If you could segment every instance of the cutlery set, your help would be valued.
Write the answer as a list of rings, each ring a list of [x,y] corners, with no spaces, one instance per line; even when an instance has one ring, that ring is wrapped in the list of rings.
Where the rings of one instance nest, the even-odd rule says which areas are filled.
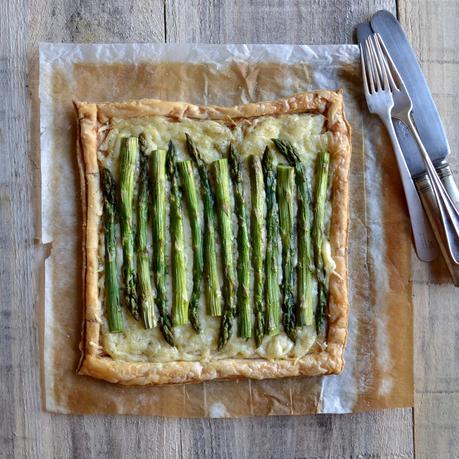
[[[442,124],[425,79],[414,54],[402,29],[395,17],[386,11],[380,11],[374,15],[370,22],[361,24],[357,28],[357,36],[360,46],[364,91],[369,111],[379,116],[386,128],[392,143],[401,177],[410,218],[415,250],[420,260],[427,262],[434,260],[438,255],[438,246],[445,259],[455,285],[459,287],[459,193],[454,181],[446,158],[449,153],[449,147]]]

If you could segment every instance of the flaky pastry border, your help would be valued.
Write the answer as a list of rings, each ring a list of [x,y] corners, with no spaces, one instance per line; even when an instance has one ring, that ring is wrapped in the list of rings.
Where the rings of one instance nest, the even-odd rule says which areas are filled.
[[[344,365],[343,353],[347,334],[348,314],[347,261],[348,229],[348,180],[351,152],[351,129],[345,117],[342,91],[321,90],[299,94],[274,101],[253,103],[231,107],[205,106],[149,99],[128,102],[96,104],[74,101],[78,124],[77,153],[80,170],[83,213],[83,285],[84,306],[81,348],[82,356],[78,370],[79,374],[87,375],[114,383],[129,385],[166,384],[198,382],[215,379],[232,379],[243,378],[262,379],[288,377],[300,375],[320,375],[341,373]],[[325,347],[315,346],[314,351],[299,359],[266,360],[262,359],[224,359],[207,362],[187,361],[147,363],[116,361],[104,353],[99,341],[102,310],[98,298],[98,264],[99,226],[102,213],[99,183],[99,170],[97,158],[97,135],[98,127],[114,118],[126,118],[158,115],[166,116],[179,120],[185,117],[194,119],[233,120],[263,116],[306,112],[323,114],[326,118],[327,130],[330,134],[329,151],[331,156],[332,198],[332,214],[330,239],[332,255],[337,267],[330,277],[330,294],[328,312],[328,329]]]

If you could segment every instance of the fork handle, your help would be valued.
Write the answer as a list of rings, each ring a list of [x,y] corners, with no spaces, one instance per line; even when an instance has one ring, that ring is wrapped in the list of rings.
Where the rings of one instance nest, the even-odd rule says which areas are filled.
[[[445,236],[442,230],[441,216],[440,211],[437,205],[435,196],[428,177],[427,174],[423,174],[415,178],[415,183],[420,197],[430,221],[447,266],[455,286],[459,287],[459,266],[454,261],[450,254]],[[454,201],[459,203],[458,194],[454,195],[454,189],[452,196]],[[440,176],[444,184],[449,193],[451,191],[448,186],[449,184],[444,182],[443,177]],[[458,189],[453,185],[456,191]]]
[[[440,212],[441,222],[441,227],[445,237],[450,257],[451,257],[455,264],[459,265],[459,213],[455,204],[445,188],[419,136],[417,129],[412,120],[409,114],[406,120],[402,120],[407,125],[414,137],[418,145],[420,152],[425,164],[428,177],[432,188],[436,203]]]
[[[445,160],[436,166],[436,170],[440,179],[442,182],[447,192],[451,198],[457,208],[459,209],[459,191],[453,177],[451,169],[447,161]]]
[[[398,166],[406,199],[409,214],[416,253],[421,261],[429,262],[435,259],[438,254],[438,247],[429,221],[427,217],[404,157],[397,137],[395,131],[392,119],[389,117],[380,117],[385,125],[392,143]]]

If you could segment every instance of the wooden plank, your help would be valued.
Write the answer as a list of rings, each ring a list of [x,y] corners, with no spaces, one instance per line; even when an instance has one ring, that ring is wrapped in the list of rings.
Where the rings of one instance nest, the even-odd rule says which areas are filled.
[[[97,0],[81,0],[77,2],[70,0],[53,0],[49,1],[37,0],[30,0],[23,3],[29,4],[33,19],[29,36],[26,29],[22,29],[24,39],[28,40],[29,50],[33,49],[32,44],[36,44],[41,41],[58,42],[77,42],[81,43],[92,42],[116,43],[127,42],[163,42],[165,37],[164,16],[164,5],[163,0],[131,0],[127,3],[120,0],[114,0],[107,2],[101,2]]]
[[[49,426],[45,418],[41,424],[36,422],[40,411],[40,396],[36,317],[35,255],[33,210],[34,176],[36,155],[30,152],[30,109],[31,103],[27,86],[27,44],[24,33],[28,26],[29,17],[27,5],[23,1],[11,2],[2,2],[0,8],[0,97],[2,101],[0,112],[0,275],[0,308],[1,312],[0,353],[0,385],[2,389],[0,412],[1,451],[8,457],[25,456],[26,452],[35,456],[44,446],[40,430]]]
[[[366,1],[362,0],[258,0],[234,0],[230,2],[214,0],[190,0],[185,2],[175,1],[166,1],[166,42],[225,43],[301,43],[314,44],[351,43],[355,25],[369,18],[376,11],[384,8],[395,12],[395,1],[383,0]]]
[[[420,299],[416,303],[414,318],[415,328],[415,355],[414,368],[417,393],[459,392],[459,367],[457,355],[458,348],[457,337],[457,324],[459,323],[458,292],[453,286],[445,284],[432,284],[428,287],[422,284],[415,286],[415,295]]]
[[[125,416],[109,417],[80,416],[76,417],[51,415],[52,440],[45,450],[53,457],[68,457],[77,451],[78,456],[96,459],[100,457],[130,457],[134,448],[137,457],[193,458],[235,458],[293,457],[310,458],[365,457],[385,457],[412,458],[411,441],[412,437],[411,410],[388,410],[388,411],[360,414],[227,419],[168,419]]]
[[[415,305],[415,351],[414,374],[416,386],[414,418],[415,432],[415,447],[416,457],[422,458],[441,457],[457,457],[459,449],[458,415],[459,411],[459,364],[457,356],[457,325],[459,321],[459,312],[458,291],[450,282],[448,272],[441,259],[430,267],[418,264],[417,272],[418,277],[428,283],[416,282],[414,286]],[[457,19],[459,15],[459,1],[430,2],[426,0],[398,0],[398,6],[400,19],[414,48],[417,53],[443,120],[452,151],[449,160],[457,181],[459,177],[459,133],[457,129],[457,120],[459,116],[459,108],[456,101],[459,84],[459,33],[457,27]]]
[[[3,104],[0,114],[0,257],[0,279],[2,332],[0,336],[0,384],[2,388],[0,416],[1,452],[7,457],[128,457],[134,455],[138,457],[330,457],[370,456],[412,457],[411,410],[394,410],[345,416],[314,416],[242,419],[238,420],[190,420],[130,417],[60,416],[43,412],[41,406],[37,313],[37,266],[42,254],[35,240],[33,196],[38,193],[38,149],[39,131],[37,121],[38,45],[40,41],[116,42],[127,41],[150,41],[267,42],[350,42],[353,25],[381,7],[395,9],[395,1],[291,1],[215,2],[143,0],[100,2],[96,0],[18,0],[0,3],[0,60],[1,64],[0,94]]]
[[[422,459],[439,458],[446,458],[457,459],[459,456],[458,442],[459,430],[459,396],[458,392],[443,393],[421,393],[415,393],[415,428],[414,432],[415,444],[416,458]]]
[[[374,413],[347,415],[331,415],[263,418],[248,418],[236,420],[190,420],[184,421],[182,432],[182,441],[190,457],[254,458],[271,457],[278,458],[299,457],[303,458],[368,457],[396,457],[405,458],[412,457],[410,423],[411,410],[392,410],[379,413]],[[198,433],[201,428],[203,432],[210,428],[212,442],[200,441]]]

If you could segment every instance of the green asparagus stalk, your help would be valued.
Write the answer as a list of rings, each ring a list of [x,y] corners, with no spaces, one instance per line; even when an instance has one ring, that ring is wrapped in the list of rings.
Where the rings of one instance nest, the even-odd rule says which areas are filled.
[[[282,246],[282,267],[283,271],[282,282],[282,296],[283,324],[284,330],[288,337],[295,343],[296,338],[295,317],[295,303],[293,291],[294,269],[294,240],[292,236],[293,232],[293,204],[294,182],[294,169],[288,166],[280,165],[277,168],[277,196],[279,211],[280,231]]]
[[[314,220],[312,232],[315,250],[315,262],[318,281],[319,293],[319,299],[316,314],[316,327],[317,333],[319,333],[325,320],[325,312],[328,300],[328,287],[326,281],[326,276],[322,253],[325,225],[325,206],[327,194],[329,164],[330,160],[330,156],[328,152],[320,152],[317,157],[316,164],[314,194]]]
[[[255,341],[258,348],[261,345],[264,333],[264,314],[263,307],[264,303],[263,299],[264,291],[263,268],[264,260],[263,246],[264,242],[263,233],[264,211],[264,192],[263,173],[260,158],[254,154],[250,160],[252,199],[251,231],[252,249],[252,263],[254,275],[254,285],[253,289],[254,299],[254,316],[255,320],[254,333]]]
[[[108,324],[110,333],[115,333],[122,332],[124,328],[122,311],[120,305],[120,301],[119,286],[117,274],[116,251],[115,224],[116,202],[116,188],[114,180],[109,170],[104,168],[101,170],[101,184],[103,195],[104,208],[103,212],[104,220],[105,269],[105,303],[107,312]]]
[[[182,325],[188,322],[188,300],[187,289],[186,266],[184,247],[184,239],[182,215],[181,193],[178,180],[177,170],[176,149],[171,140],[168,147],[166,167],[169,180],[171,185],[170,196],[170,224],[172,268],[173,274],[172,278],[174,299],[172,309],[172,319],[174,325]]]
[[[137,275],[138,286],[138,290],[137,294],[145,328],[150,329],[156,326],[156,322],[154,302],[150,276],[150,264],[147,249],[147,231],[148,217],[149,195],[148,172],[148,162],[145,153],[145,137],[139,135],[140,153],[140,161],[137,218],[137,238],[136,242],[138,277]]]
[[[298,258],[297,269],[297,315],[296,320],[298,326],[313,325],[313,278],[315,269],[314,264],[311,236],[311,225],[310,198],[307,181],[307,174],[305,166],[301,161],[295,149],[291,143],[287,141],[278,139],[273,139],[273,141],[279,151],[295,169],[295,178],[297,189],[297,198],[298,202],[297,215]]]
[[[160,320],[160,325],[164,338],[170,345],[174,345],[172,328],[167,306],[166,281],[166,175],[165,170],[166,154],[166,150],[156,150],[151,153],[151,165],[150,169],[151,177],[152,201],[152,226],[153,248],[153,262],[152,264],[157,294],[156,299],[156,304],[159,312]]]
[[[213,192],[210,185],[207,165],[203,160],[199,151],[190,136],[186,134],[187,145],[189,153],[197,167],[200,178],[201,186],[201,191],[204,208],[204,285],[205,283],[208,311],[209,315],[214,316],[222,316],[221,295],[217,266],[217,258],[215,232],[215,201]]]
[[[231,205],[229,191],[229,171],[227,159],[220,159],[213,163],[215,179],[215,189],[220,237],[223,255],[223,263],[225,294],[225,298],[218,345],[219,351],[223,348],[231,336],[232,330],[233,319],[235,315],[235,303],[234,299],[235,293],[235,284],[233,260],[233,241],[231,211]]]
[[[123,270],[125,289],[125,301],[128,308],[136,320],[140,319],[139,307],[136,292],[136,275],[134,263],[134,243],[133,220],[133,205],[134,183],[135,170],[138,154],[138,139],[135,137],[123,138],[121,142],[120,159],[121,167],[120,190],[120,206],[121,230],[123,253]]]
[[[189,320],[194,330],[198,333],[200,332],[199,305],[201,286],[203,271],[203,255],[202,236],[197,194],[194,177],[192,162],[188,160],[179,162],[177,164],[181,180],[189,215],[191,226],[193,250],[193,288],[191,296],[191,300],[189,306]]]
[[[252,324],[250,302],[250,245],[248,228],[247,223],[247,213],[244,193],[242,176],[239,157],[233,145],[230,145],[228,158],[234,193],[235,201],[235,212],[238,223],[238,231],[237,235],[238,251],[237,267],[238,283],[237,299],[238,307],[238,335],[243,338],[247,339],[252,336]]]
[[[267,335],[275,335],[279,333],[280,329],[280,306],[278,276],[278,245],[279,227],[278,210],[276,196],[276,176],[274,170],[274,157],[268,146],[266,147],[262,161],[262,166],[264,174],[267,212],[266,219],[266,229],[267,233],[266,252],[265,267],[266,275],[265,280],[266,284],[265,295],[266,311],[265,330]]]

